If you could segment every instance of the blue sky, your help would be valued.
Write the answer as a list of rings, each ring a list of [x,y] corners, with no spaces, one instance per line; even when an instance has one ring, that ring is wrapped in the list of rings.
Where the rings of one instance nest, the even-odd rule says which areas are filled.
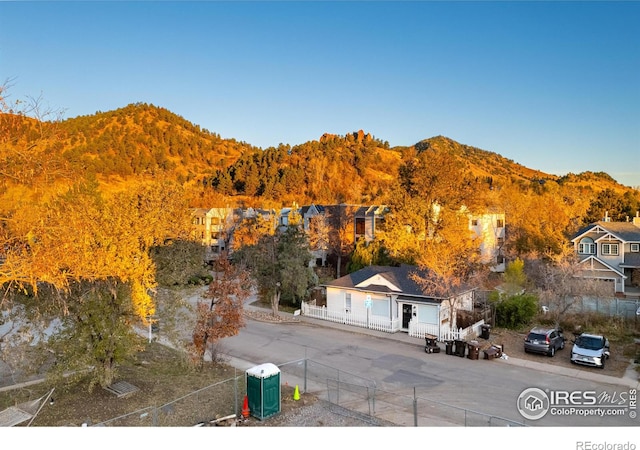
[[[328,1],[189,2],[123,1],[101,2],[0,2],[0,82],[11,79],[11,99],[39,96],[51,107],[63,109],[65,118],[116,109],[138,101],[164,107],[211,131],[264,148],[284,143],[293,145],[317,139],[324,133],[346,134],[361,129],[393,145],[411,145],[431,136],[444,135],[461,143],[493,151],[533,169],[559,175],[602,170],[627,186],[640,186],[640,2],[410,1],[406,2]]]

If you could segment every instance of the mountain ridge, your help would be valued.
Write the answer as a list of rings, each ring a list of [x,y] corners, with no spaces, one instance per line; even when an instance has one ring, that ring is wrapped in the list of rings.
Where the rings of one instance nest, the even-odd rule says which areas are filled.
[[[31,118],[16,129],[21,142],[38,140],[37,125],[56,129],[49,150],[57,153],[73,171],[96,175],[105,184],[125,181],[130,178],[167,176],[181,183],[201,184],[227,195],[259,196],[287,202],[297,199],[369,202],[380,200],[396,178],[398,167],[414,155],[431,151],[444,151],[460,161],[474,178],[493,187],[515,183],[532,184],[548,182],[565,183],[598,191],[608,188],[620,193],[629,190],[604,172],[587,172],[557,176],[524,166],[495,152],[460,143],[447,136],[439,135],[423,139],[411,146],[393,146],[362,130],[340,134],[326,132],[320,138],[293,145],[287,144],[263,149],[242,141],[221,138],[219,134],[210,131],[165,108],[145,103],[132,103],[124,107],[109,111],[74,117],[59,121],[38,123]],[[323,196],[321,184],[329,185],[329,190]]]

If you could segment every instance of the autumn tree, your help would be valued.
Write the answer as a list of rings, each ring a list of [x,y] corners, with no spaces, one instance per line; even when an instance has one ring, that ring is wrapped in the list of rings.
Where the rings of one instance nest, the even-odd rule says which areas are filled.
[[[243,219],[236,227],[233,236],[233,244],[232,244],[234,251],[238,250],[244,247],[255,245],[264,235],[271,235],[275,233],[275,225],[269,220],[264,218],[260,215],[255,215],[257,216]]]
[[[568,236],[582,226],[581,220],[588,203],[588,196],[583,192],[559,185],[551,180],[543,184],[537,183],[531,183],[535,189],[529,185],[513,183],[507,184],[500,190],[497,201],[507,218],[507,230],[505,246],[505,252],[509,260],[518,257],[530,257],[534,255],[547,253],[560,254]]]
[[[325,206],[326,223],[328,224],[328,232],[326,244],[329,254],[337,257],[336,268],[336,278],[340,278],[343,259],[351,253],[355,245],[355,231],[354,227],[355,215],[359,206],[342,204],[330,205]]]
[[[446,150],[437,148],[428,148],[418,152],[408,152],[398,171],[397,181],[388,197],[389,214],[385,215],[385,230],[378,234],[392,258],[405,263],[419,263],[418,259],[446,232],[448,218],[454,218],[462,208],[472,209],[476,204],[474,182],[467,173],[464,164]],[[461,237],[467,239],[468,233],[464,231]],[[448,240],[453,240],[451,235]]]
[[[441,211],[439,218],[441,227],[437,235],[428,238],[421,244],[422,252],[416,257],[416,263],[426,274],[422,276],[415,276],[415,281],[423,288],[424,292],[437,297],[445,298],[452,312],[450,325],[454,326],[456,322],[456,311],[459,305],[458,293],[468,287],[482,284],[485,271],[478,250],[479,246],[468,227],[468,216],[465,212]]]
[[[70,182],[72,175],[69,166],[56,147],[60,144],[60,130],[58,126],[62,116],[62,111],[44,107],[42,98],[29,97],[24,100],[11,100],[9,92],[11,85],[9,79],[0,86],[0,195],[12,187],[26,186],[32,189],[37,196],[42,196],[47,188],[59,181]],[[21,190],[22,195],[26,194],[26,190]],[[6,196],[4,201],[10,200]]]
[[[19,208],[6,217],[3,233],[4,262],[0,267],[0,283],[4,289],[3,302],[9,307],[9,299],[19,298],[14,295],[23,291],[41,300],[44,306],[55,305],[57,314],[65,320],[65,336],[96,332],[95,327],[105,326],[99,334],[113,339],[94,339],[84,343],[95,344],[94,352],[85,349],[84,362],[93,357],[95,361],[97,382],[103,384],[113,379],[116,367],[124,353],[118,350],[121,342],[129,340],[123,328],[134,323],[134,318],[146,325],[155,312],[155,266],[150,255],[151,248],[162,244],[170,237],[185,237],[188,229],[189,217],[179,188],[163,182],[129,187],[129,191],[106,195],[99,192],[95,183],[82,183],[50,200],[32,204],[29,209]],[[99,303],[100,313],[112,319],[92,322],[87,320],[82,308],[94,303],[84,303],[86,296],[77,294],[83,292]]]
[[[379,240],[373,240],[368,242],[363,238],[359,238],[353,252],[350,256],[348,265],[347,266],[347,272],[351,273],[370,265],[379,265],[384,266],[391,265],[393,262],[388,256],[385,248]]]
[[[206,301],[198,301],[196,308],[196,320],[192,343],[189,349],[194,360],[203,363],[207,349],[211,349],[211,356],[214,361],[214,346],[220,339],[236,335],[244,325],[243,312],[244,301],[248,298],[251,288],[251,281],[247,272],[239,267],[232,264],[227,257],[224,255],[215,262],[213,281],[209,285],[205,297]]]
[[[323,214],[318,214],[310,218],[307,235],[308,237],[310,248],[313,251],[320,252],[324,263],[329,247],[330,228],[327,217]]]
[[[608,188],[599,192],[595,199],[591,202],[583,220],[584,224],[587,224],[602,220],[607,216],[611,221],[625,221],[634,215],[640,206],[640,200],[634,197],[628,192],[624,194],[619,194],[612,189]]]
[[[61,378],[71,371],[78,377],[86,376],[89,368],[89,389],[96,385],[108,386],[117,378],[118,366],[142,349],[139,339],[133,328],[138,318],[131,302],[131,287],[114,278],[90,282],[85,281],[73,283],[65,294],[68,313],[62,317],[62,323],[58,333],[51,338],[50,346],[55,353],[56,364],[50,373],[52,378]]]
[[[316,280],[315,275],[309,266],[312,256],[308,249],[308,241],[304,232],[297,227],[288,227],[285,231],[280,233],[263,235],[255,245],[244,247],[233,255],[235,261],[245,261],[253,278],[256,282],[259,294],[262,299],[270,302],[273,315],[277,315],[280,303],[281,297],[287,299],[291,304],[295,304],[307,294],[309,288],[315,284]]]
[[[187,284],[189,279],[193,277],[200,277],[205,275],[204,260],[204,248],[200,243],[184,239],[169,239],[161,245],[153,246],[150,250],[151,257],[155,267],[155,275],[156,281],[159,285],[166,286],[182,285]]]

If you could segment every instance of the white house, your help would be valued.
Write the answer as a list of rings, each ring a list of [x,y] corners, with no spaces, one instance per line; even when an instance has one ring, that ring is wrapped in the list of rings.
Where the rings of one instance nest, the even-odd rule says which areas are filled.
[[[326,290],[326,307],[314,307],[308,304],[303,305],[303,314],[322,319],[389,332],[403,331],[422,338],[426,334],[434,335],[443,340],[457,332],[456,312],[460,310],[472,311],[475,288],[463,287],[453,297],[445,298],[425,293],[420,285],[414,280],[414,275],[425,276],[426,272],[414,266],[404,265],[399,267],[377,266],[369,266],[323,285]]]

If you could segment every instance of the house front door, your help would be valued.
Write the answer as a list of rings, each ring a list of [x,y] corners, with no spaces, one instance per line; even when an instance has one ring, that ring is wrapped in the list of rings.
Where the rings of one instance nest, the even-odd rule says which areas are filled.
[[[412,317],[412,305],[410,304],[403,304],[402,309],[402,328],[404,329],[408,329],[409,327],[409,323]]]

